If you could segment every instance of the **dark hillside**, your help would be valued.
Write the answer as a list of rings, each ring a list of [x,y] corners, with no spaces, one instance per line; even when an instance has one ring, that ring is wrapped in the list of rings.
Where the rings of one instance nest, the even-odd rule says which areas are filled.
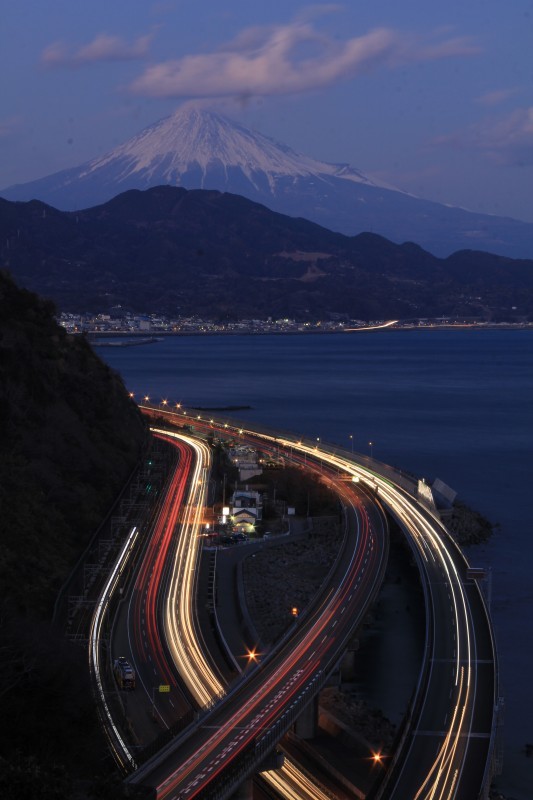
[[[97,358],[84,338],[69,336],[54,320],[52,306],[29,292],[19,289],[4,274],[0,276],[0,587],[20,609],[47,614],[57,590],[137,461],[145,438],[145,426],[138,410],[127,394],[120,378]]]
[[[84,339],[71,337],[54,321],[52,305],[27,291],[18,289],[7,275],[0,273],[0,719],[0,796],[9,800],[82,797],[72,790],[80,778],[103,773],[106,752],[93,707],[85,648],[68,642],[49,623],[55,595],[136,464],[146,441],[146,428],[140,413],[128,396],[120,378],[101,362]]]
[[[533,261],[520,261],[480,252],[463,251],[441,260],[411,242],[399,246],[371,232],[348,237],[300,218],[287,217],[235,194],[161,186],[144,191],[131,190],[100,206],[77,212],[60,212],[40,202],[13,203],[0,199],[0,265],[10,270],[20,284],[56,301],[63,311],[103,311],[119,306],[126,310],[186,316],[193,314],[218,319],[289,317],[317,320],[340,314],[349,319],[378,319],[468,315],[485,319],[525,320],[533,317]]]

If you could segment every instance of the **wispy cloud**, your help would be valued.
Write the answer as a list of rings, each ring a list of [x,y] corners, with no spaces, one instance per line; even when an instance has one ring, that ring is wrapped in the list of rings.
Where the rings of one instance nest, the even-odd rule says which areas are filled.
[[[520,90],[517,88],[507,88],[509,89],[504,89],[489,91],[478,97],[476,101],[478,104],[490,107],[500,105],[517,94]]]
[[[359,36],[342,41],[317,30],[302,15],[297,21],[284,25],[248,28],[242,31],[237,37],[214,52],[192,55],[151,65],[130,86],[131,91],[138,94],[161,97],[184,97],[259,96],[292,94],[324,87],[383,66],[391,68],[403,64],[459,56],[467,56],[479,52],[479,48],[469,39],[445,36],[441,33],[424,38],[388,28],[378,28]]]
[[[533,106],[516,109],[507,116],[483,121],[472,126],[466,130],[440,137],[434,141],[438,145],[450,146],[462,149],[475,149],[494,163],[503,165],[526,166],[533,166]]]
[[[69,46],[62,42],[56,42],[46,47],[41,56],[41,63],[47,67],[78,67],[83,65],[97,62],[118,61],[126,61],[142,59],[148,56],[154,32],[138,38],[132,42],[127,42],[120,37],[103,32],[99,34],[89,43],[76,48]]]

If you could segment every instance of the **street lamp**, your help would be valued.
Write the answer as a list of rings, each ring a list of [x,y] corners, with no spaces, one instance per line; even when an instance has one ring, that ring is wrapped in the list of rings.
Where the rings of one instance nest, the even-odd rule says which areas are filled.
[[[248,660],[248,664],[250,665],[256,663],[258,663],[259,659],[259,652],[258,654],[255,648],[251,649],[253,650],[247,649],[246,657]]]
[[[351,452],[353,456],[354,450],[354,446],[353,435],[351,434],[350,433],[349,437],[351,444]]]
[[[374,444],[371,440],[368,444],[370,449],[370,454],[371,460],[373,457],[373,446]]]

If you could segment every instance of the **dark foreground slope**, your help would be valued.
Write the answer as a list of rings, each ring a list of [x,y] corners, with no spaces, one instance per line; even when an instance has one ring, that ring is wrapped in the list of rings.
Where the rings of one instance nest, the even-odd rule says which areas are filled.
[[[98,360],[85,340],[68,336],[55,322],[50,305],[27,291],[19,290],[7,276],[0,273],[0,718],[0,796],[8,798],[71,797],[71,778],[100,764],[103,755],[89,691],[86,654],[82,648],[64,641],[49,623],[54,596],[138,460],[146,440],[145,425],[118,376]]]
[[[145,192],[131,190],[100,206],[75,213],[61,212],[39,202],[16,203],[0,200],[0,264],[8,268],[21,284],[55,300],[63,311],[103,311],[118,305],[134,311],[187,315],[197,314],[213,318],[266,318],[270,316],[315,319],[341,314],[348,318],[373,319],[472,315],[487,320],[527,318],[533,315],[533,263],[472,251],[463,251],[441,260],[412,243],[398,245],[371,233],[350,237],[326,229],[308,221],[285,216],[237,195],[160,186]]]
[[[1,536],[0,583],[5,593],[15,600],[19,608],[47,612],[71,564],[77,557],[136,463],[145,437],[145,425],[137,408],[128,396],[121,379],[97,358],[84,338],[69,336],[54,320],[51,306],[27,291],[19,290],[6,276],[0,275],[0,446],[1,450],[0,469]]]

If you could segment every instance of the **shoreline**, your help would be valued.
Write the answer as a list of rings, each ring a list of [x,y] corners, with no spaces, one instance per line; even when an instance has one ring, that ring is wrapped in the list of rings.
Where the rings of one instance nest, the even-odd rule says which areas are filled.
[[[455,324],[451,323],[439,325],[414,325],[416,324],[366,326],[359,328],[355,328],[335,330],[325,330],[318,328],[310,330],[237,330],[187,331],[172,331],[158,330],[153,333],[157,335],[147,339],[146,335],[133,331],[126,330],[93,332],[68,332],[75,336],[86,335],[90,343],[98,347],[125,347],[139,344],[158,343],[169,337],[246,336],[297,336],[370,333],[377,333],[386,331],[405,332],[436,331],[440,330],[453,331],[482,331],[493,330],[498,331],[527,330],[533,332],[533,323],[469,323]],[[127,342],[123,343],[115,342],[104,343],[97,341],[102,338],[107,339],[111,337],[134,339],[142,336],[143,342]]]

